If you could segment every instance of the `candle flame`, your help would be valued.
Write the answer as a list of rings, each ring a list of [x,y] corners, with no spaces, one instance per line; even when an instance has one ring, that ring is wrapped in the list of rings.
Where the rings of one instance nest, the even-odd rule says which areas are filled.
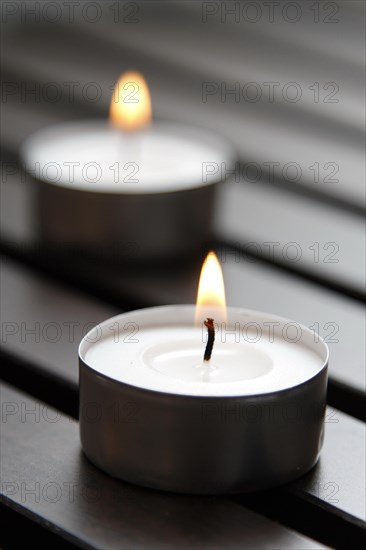
[[[151,111],[151,102],[150,93],[146,82],[144,78],[139,72],[129,71],[121,75],[115,86],[111,101],[109,118],[112,124],[116,127],[125,131],[135,131],[146,127],[151,121],[152,116]]]
[[[197,295],[195,321],[197,324],[201,324],[207,316],[214,318],[216,322],[226,320],[226,303],[224,281],[221,266],[215,253],[211,251],[207,256],[202,266]]]

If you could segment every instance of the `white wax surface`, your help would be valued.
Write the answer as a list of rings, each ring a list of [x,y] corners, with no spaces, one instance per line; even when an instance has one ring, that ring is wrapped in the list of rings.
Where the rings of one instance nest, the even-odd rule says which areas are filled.
[[[198,128],[168,123],[154,123],[147,129],[135,133],[116,130],[106,122],[83,121],[83,122],[66,123],[44,129],[27,139],[22,148],[22,157],[28,170],[44,181],[69,188],[96,192],[130,194],[171,192],[210,185],[222,179],[222,163],[231,170],[233,162],[233,153],[228,143],[210,132]]]
[[[322,341],[317,343],[311,331],[301,326],[301,338],[296,343],[288,341],[283,337],[283,328],[289,321],[277,317],[246,310],[230,310],[227,324],[217,332],[212,358],[208,365],[203,363],[206,333],[199,327],[193,325],[194,306],[169,306],[171,307],[150,308],[118,316],[103,323],[82,341],[79,352],[87,365],[96,371],[118,381],[142,388],[168,393],[199,396],[227,396],[264,394],[293,387],[310,379],[322,369],[327,358],[327,348]],[[272,339],[263,322],[280,323],[274,329]],[[259,340],[257,329],[246,324],[254,322],[262,328]],[[290,327],[287,334],[292,340],[297,330]],[[236,327],[235,333],[228,332]]]

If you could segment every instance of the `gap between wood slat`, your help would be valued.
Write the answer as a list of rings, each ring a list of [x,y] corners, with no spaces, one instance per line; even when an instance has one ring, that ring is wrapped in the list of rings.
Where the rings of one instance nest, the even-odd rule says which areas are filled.
[[[6,498],[0,495],[0,519],[2,526],[0,533],[0,540],[1,548],[5,550],[7,549],[24,548],[25,536],[28,541],[35,541],[37,549],[67,550],[77,548],[91,548],[87,546],[79,544],[76,546],[65,539],[61,538],[61,535],[53,532],[41,526],[37,520],[37,516],[30,515],[20,507],[16,509],[5,504]]]
[[[39,276],[51,277],[53,282],[59,282],[63,285],[77,291],[82,294],[90,298],[90,294],[94,297],[123,310],[131,310],[146,307],[146,303],[140,302],[138,298],[131,300],[131,295],[121,298],[121,294],[116,294],[112,289],[108,289],[103,283],[103,281],[91,280],[87,261],[79,262],[77,268],[74,267],[79,258],[73,258],[73,264],[72,269],[68,269],[63,262],[57,262],[56,258],[51,259],[50,255],[42,255],[38,253],[34,254],[31,250],[21,249],[12,243],[0,241],[0,254],[10,257],[13,260],[25,265],[32,270],[36,271]]]
[[[271,491],[260,494],[234,496],[234,500],[264,515],[285,525],[298,530],[304,535],[311,536],[334,548],[350,548],[350,540],[354,548],[362,548],[366,541],[365,525],[351,517],[346,520],[337,513],[337,509],[332,510],[315,506],[310,497],[307,501],[304,496],[300,499],[293,494],[291,489],[281,488],[277,491]]]

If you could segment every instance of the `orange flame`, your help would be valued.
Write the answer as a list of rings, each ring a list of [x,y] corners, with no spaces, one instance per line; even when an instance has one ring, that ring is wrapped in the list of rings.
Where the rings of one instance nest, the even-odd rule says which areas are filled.
[[[151,102],[150,93],[146,82],[143,76],[137,72],[130,71],[121,75],[114,89],[111,101],[109,117],[112,124],[116,127],[125,131],[135,131],[146,127],[151,121],[152,116],[151,111]]]
[[[200,277],[197,296],[195,320],[198,324],[202,323],[207,316],[215,317],[215,321],[226,321],[226,303],[224,281],[221,267],[216,255],[211,251],[207,256],[203,264]]]

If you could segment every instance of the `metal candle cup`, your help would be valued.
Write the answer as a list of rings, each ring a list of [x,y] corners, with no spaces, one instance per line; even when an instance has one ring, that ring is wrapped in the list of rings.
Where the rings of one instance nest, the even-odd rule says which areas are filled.
[[[265,489],[289,482],[303,475],[316,464],[322,444],[326,398],[328,351],[326,344],[306,327],[280,317],[248,310],[228,308],[228,322],[218,327],[212,359],[215,365],[207,379],[200,366],[205,345],[202,327],[193,326],[195,306],[168,306],[131,312],[108,320],[96,327],[82,340],[79,350],[80,382],[80,433],[83,450],[93,463],[112,476],[147,487],[181,493],[212,494],[246,492]]]
[[[105,122],[84,121],[64,124],[45,129],[27,139],[23,146],[21,155],[24,165],[32,176],[35,193],[35,218],[39,231],[38,240],[49,249],[82,251],[94,256],[125,262],[159,260],[191,255],[195,251],[201,251],[210,239],[216,184],[224,179],[226,167],[233,167],[235,160],[234,153],[226,141],[202,129],[171,123],[155,123],[147,129],[131,134],[114,129]]]

